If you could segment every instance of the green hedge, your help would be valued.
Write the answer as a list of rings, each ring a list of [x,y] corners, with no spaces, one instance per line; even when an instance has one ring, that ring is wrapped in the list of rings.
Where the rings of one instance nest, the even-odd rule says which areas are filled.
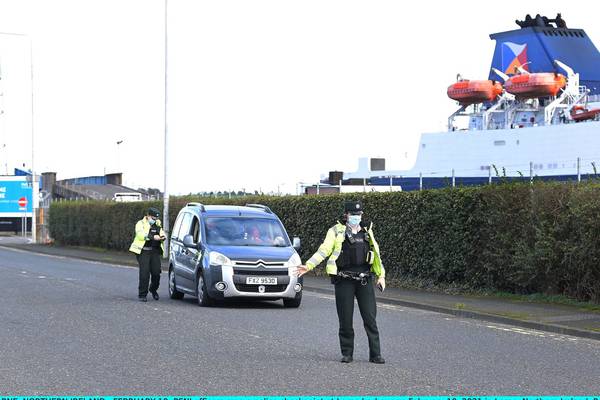
[[[365,216],[373,222],[390,280],[416,280],[434,285],[456,285],[473,290],[488,289],[524,294],[534,293],[561,294],[581,300],[600,301],[600,184],[537,183],[492,185],[481,187],[387,193],[276,197],[256,196],[233,199],[178,197],[170,202],[170,220],[172,224],[179,210],[189,201],[200,201],[206,204],[243,204],[252,202],[266,204],[281,218],[291,236],[300,236],[303,241],[302,259],[306,260],[318,247],[327,230],[341,214],[344,199],[361,199],[367,212]],[[163,207],[160,203],[57,202],[52,204],[50,212],[50,229],[52,237],[60,244],[89,246],[126,250],[131,243],[134,225],[149,206]]]

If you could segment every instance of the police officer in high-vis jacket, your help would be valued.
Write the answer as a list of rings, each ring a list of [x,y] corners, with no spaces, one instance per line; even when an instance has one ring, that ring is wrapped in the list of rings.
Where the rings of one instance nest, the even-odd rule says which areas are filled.
[[[136,223],[135,230],[135,236],[129,250],[135,254],[139,265],[139,277],[138,296],[140,301],[146,302],[148,292],[150,292],[155,300],[159,300],[158,290],[160,282],[161,264],[161,258],[164,254],[164,242],[166,238],[159,219],[160,213],[158,209],[151,207],[148,211],[146,216]]]
[[[339,320],[339,335],[342,357],[341,362],[348,363],[353,361],[354,339],[353,321],[354,299],[356,298],[368,338],[369,348],[369,361],[382,365],[385,361],[381,354],[379,334],[376,321],[376,302],[374,289],[375,283],[382,292],[385,288],[385,272],[381,259],[378,245],[373,234],[372,223],[368,226],[362,222],[363,209],[360,202],[351,201],[345,203],[345,212],[342,220],[328,230],[326,237],[316,253],[307,261],[305,265],[298,268],[298,275],[301,276],[329,257],[327,262],[326,271],[331,278],[335,288],[336,307]]]

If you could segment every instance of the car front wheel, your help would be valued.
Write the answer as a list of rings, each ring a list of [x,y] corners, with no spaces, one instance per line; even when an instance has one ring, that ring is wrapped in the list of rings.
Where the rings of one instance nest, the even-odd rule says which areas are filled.
[[[204,280],[202,275],[199,275],[197,279],[196,292],[197,299],[198,305],[204,307],[211,306],[214,304],[214,300],[210,297],[206,288],[206,284]]]
[[[169,271],[168,275],[169,283],[169,295],[171,299],[176,299],[178,300],[183,298],[184,297],[184,293],[177,290],[175,282],[175,274],[173,268],[170,268]]]
[[[289,308],[297,308],[300,306],[302,298],[302,291],[298,292],[294,298],[287,299],[283,299],[283,301],[284,307]]]

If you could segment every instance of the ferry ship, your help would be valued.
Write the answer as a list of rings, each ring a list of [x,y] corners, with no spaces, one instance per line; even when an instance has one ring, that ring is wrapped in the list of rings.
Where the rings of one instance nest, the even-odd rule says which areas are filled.
[[[489,35],[496,43],[488,79],[466,80],[457,75],[457,81],[447,88],[449,101],[456,101],[459,107],[448,119],[448,131],[421,134],[415,163],[409,170],[385,170],[385,159],[361,158],[355,172],[330,172],[328,177],[319,184],[380,186],[401,187],[402,191],[445,187],[451,185],[481,185],[500,179],[578,180],[600,172],[600,53],[583,29],[569,28],[559,13],[554,20],[538,14],[534,17],[527,15],[524,20],[517,20],[518,29]]]

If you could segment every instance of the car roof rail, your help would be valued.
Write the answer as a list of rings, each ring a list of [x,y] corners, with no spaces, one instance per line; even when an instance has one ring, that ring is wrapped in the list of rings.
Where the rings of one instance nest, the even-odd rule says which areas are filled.
[[[201,212],[206,212],[205,207],[202,203],[196,202],[190,202],[186,204],[186,206],[193,207],[200,207]]]
[[[273,214],[272,210],[267,206],[260,204],[246,204],[246,207],[258,208],[263,210],[268,213]]]

